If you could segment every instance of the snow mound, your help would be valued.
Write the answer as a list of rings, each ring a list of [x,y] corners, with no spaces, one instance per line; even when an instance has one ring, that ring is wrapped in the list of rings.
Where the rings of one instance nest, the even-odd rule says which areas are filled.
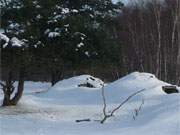
[[[164,82],[156,78],[153,74],[147,73],[134,72],[130,74],[114,82],[113,82],[107,86],[107,89],[117,89],[121,90],[123,89],[127,91],[125,92],[129,91],[133,91],[132,92],[142,89],[152,89],[156,87],[166,85],[171,85],[169,84]]]
[[[37,96],[43,98],[48,99],[48,103],[66,105],[102,105],[102,96],[101,94],[102,86],[104,83],[103,81],[97,78],[93,77],[89,75],[82,75],[60,81],[50,88],[48,92],[39,95]],[[166,95],[166,93],[162,90],[162,86],[167,85],[171,85],[157,79],[154,75],[147,73],[134,72],[118,80],[108,84],[104,86],[105,94],[107,99],[107,103],[110,104],[114,104],[123,102],[127,97],[136,92],[143,89],[147,89],[145,91],[139,94],[134,98],[133,97],[132,101],[137,102],[141,101],[143,99],[147,100],[150,99],[157,97],[157,99],[159,103],[158,97]],[[92,85],[93,87],[89,88],[83,85],[87,83]]]
[[[48,101],[48,104],[65,105],[94,105],[101,104],[101,96],[100,91],[104,82],[101,80],[92,76],[88,75],[82,75],[74,77],[67,79],[63,79],[65,80],[60,81],[50,88],[48,92],[43,93],[36,95],[39,97],[37,98],[46,99],[42,101],[44,102]],[[94,87],[88,87],[82,85],[82,84],[87,84],[87,83]],[[80,86],[81,84],[82,86]]]
[[[80,85],[84,84],[88,84],[87,83],[93,86],[93,88],[102,88],[102,86],[104,83],[103,81],[98,78],[92,77],[94,76],[86,75],[82,75],[74,77],[67,79],[63,79],[65,80],[60,81],[54,85],[52,89],[57,89],[61,90],[64,89],[68,89],[80,87]]]
[[[140,90],[145,89],[145,91],[137,95],[136,98],[137,101],[143,99],[150,99],[156,96],[165,95],[165,94],[162,90],[162,86],[167,85],[171,85],[158,79],[152,74],[148,73],[132,72],[134,73],[129,74],[122,78],[109,84],[105,87],[106,97],[107,95],[107,101],[111,103],[120,102],[121,102],[127,98],[127,97],[136,92]]]
[[[145,80],[149,78],[156,78],[155,75],[149,73],[145,73],[141,72],[143,73],[138,72],[134,72],[130,74],[125,76],[126,77],[124,77],[119,80],[127,80],[132,79]]]

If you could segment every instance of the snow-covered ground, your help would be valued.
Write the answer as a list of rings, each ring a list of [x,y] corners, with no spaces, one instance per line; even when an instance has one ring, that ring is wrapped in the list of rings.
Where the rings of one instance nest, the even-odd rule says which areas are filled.
[[[105,85],[105,92],[108,110],[110,110],[126,99],[128,96],[137,91],[145,88],[146,90],[134,97],[118,111],[115,114],[115,116],[107,120],[103,125],[98,121],[102,119],[102,110],[103,106],[102,102],[101,89],[103,82],[97,78],[93,78],[88,75],[84,75],[64,80],[57,83],[54,87],[50,87],[50,83],[44,83],[26,82],[24,95],[19,104],[15,107],[10,107],[0,108],[0,135],[52,135],[54,134],[61,135],[125,135],[180,135],[180,94],[167,94],[163,92],[161,87],[168,84],[159,80],[153,74],[134,72],[114,82]],[[83,84],[89,82],[96,88],[78,87],[79,84]],[[88,122],[75,123],[79,119],[92,119]],[[141,105],[141,108],[136,116],[136,111]],[[2,94],[0,94],[0,100],[2,100]]]

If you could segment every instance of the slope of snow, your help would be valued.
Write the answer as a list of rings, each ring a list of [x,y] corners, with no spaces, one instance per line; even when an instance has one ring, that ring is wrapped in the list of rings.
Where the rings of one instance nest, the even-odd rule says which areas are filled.
[[[89,83],[91,84],[96,88],[101,88],[104,83],[103,81],[97,78],[93,77],[89,75],[80,75],[82,76],[73,77],[69,79],[65,79],[61,81],[54,85],[52,89],[64,90],[73,88],[77,88],[79,84]]]
[[[25,94],[19,104],[15,107],[0,108],[0,135],[18,135],[22,134],[27,135],[49,135],[53,134],[72,135],[93,135],[117,135],[121,134],[126,135],[179,135],[180,133],[180,94],[173,94],[167,95],[162,91],[161,87],[168,84],[157,79],[153,74],[135,72],[105,86],[105,93],[107,101],[108,110],[110,110],[126,99],[128,96],[137,91],[145,88],[146,90],[134,97],[129,101],[119,110],[115,113],[115,117],[110,118],[105,124],[100,124],[98,120],[102,119],[102,104],[101,89],[103,82],[99,79],[95,78],[95,81],[86,79],[92,76],[86,75],[75,77],[58,82],[55,86],[49,89],[50,84],[37,83],[34,87],[32,82],[25,86]],[[49,91],[41,93],[28,93],[31,88],[39,90],[38,85],[46,90],[46,87]],[[79,84],[86,83],[88,80],[96,86],[96,88],[78,87]],[[87,118],[91,118],[90,122],[75,123],[75,120],[80,119],[84,119]],[[135,110],[142,104],[142,106],[137,115]]]
[[[73,78],[63,80],[54,85],[49,91],[48,93],[43,93],[37,96],[41,98],[49,100],[48,101],[48,103],[66,105],[83,105],[92,104],[96,105],[97,104],[101,104],[101,97],[100,90],[103,84],[103,81],[97,78],[93,77],[89,75],[80,75],[82,76],[72,77]],[[88,83],[92,84],[95,88],[80,87],[77,85],[84,84],[85,84]]]
[[[148,73],[144,73],[134,72],[108,85],[106,88],[107,97],[112,101],[116,101],[116,97],[119,102],[121,97],[122,101],[124,99],[129,95],[130,95],[135,92],[139,90],[146,89],[146,91],[141,94],[140,93],[141,98],[153,98],[153,96],[164,95],[166,94],[161,90],[163,85],[170,85],[166,83],[157,79],[154,75]],[[112,92],[112,91],[116,91],[117,92]]]

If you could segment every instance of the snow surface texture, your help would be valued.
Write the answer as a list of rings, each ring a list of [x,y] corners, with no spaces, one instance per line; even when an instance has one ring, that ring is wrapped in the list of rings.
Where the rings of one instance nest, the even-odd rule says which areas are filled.
[[[158,80],[153,74],[135,72],[105,86],[105,93],[107,101],[108,110],[110,110],[116,106],[133,93],[139,90],[146,88],[144,92],[134,97],[118,111],[115,113],[115,117],[111,118],[102,125],[98,120],[102,119],[102,104],[101,89],[103,82],[99,79],[92,77],[95,79],[93,80],[89,78],[92,76],[86,75],[75,77],[58,82],[55,86],[51,88],[49,83],[40,83],[26,82],[24,95],[17,107],[10,107],[0,108],[0,135],[50,135],[54,134],[63,135],[118,135],[127,135],[179,135],[180,133],[180,94],[172,94],[168,95],[162,91],[161,86],[170,84]],[[87,82],[92,84],[96,88],[78,87],[78,85]],[[88,118],[92,120],[89,122],[76,123],[75,120],[80,119],[85,119]],[[41,93],[36,92],[41,91],[44,89],[45,91]],[[137,112],[137,111],[141,105],[141,109]],[[2,95],[0,95],[0,99],[2,99]]]

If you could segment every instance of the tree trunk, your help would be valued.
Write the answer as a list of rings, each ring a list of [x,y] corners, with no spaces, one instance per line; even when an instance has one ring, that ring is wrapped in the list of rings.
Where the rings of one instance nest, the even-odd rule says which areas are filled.
[[[5,84],[3,86],[4,97],[2,106],[12,106],[17,105],[18,102],[22,96],[24,88],[24,71],[21,71],[20,73],[19,80],[17,88],[17,91],[14,97],[12,99],[11,96],[15,89],[13,85],[14,81],[12,81],[11,71],[9,74],[9,77]]]
[[[51,76],[51,86],[54,86],[57,82],[63,78],[63,68],[61,71],[55,70],[57,71],[52,71]]]
[[[16,105],[22,96],[24,88],[24,79],[21,78],[19,81],[18,85],[18,89],[15,95],[12,99],[11,101],[12,105]]]
[[[10,95],[6,94],[5,93],[2,106],[11,106]]]

